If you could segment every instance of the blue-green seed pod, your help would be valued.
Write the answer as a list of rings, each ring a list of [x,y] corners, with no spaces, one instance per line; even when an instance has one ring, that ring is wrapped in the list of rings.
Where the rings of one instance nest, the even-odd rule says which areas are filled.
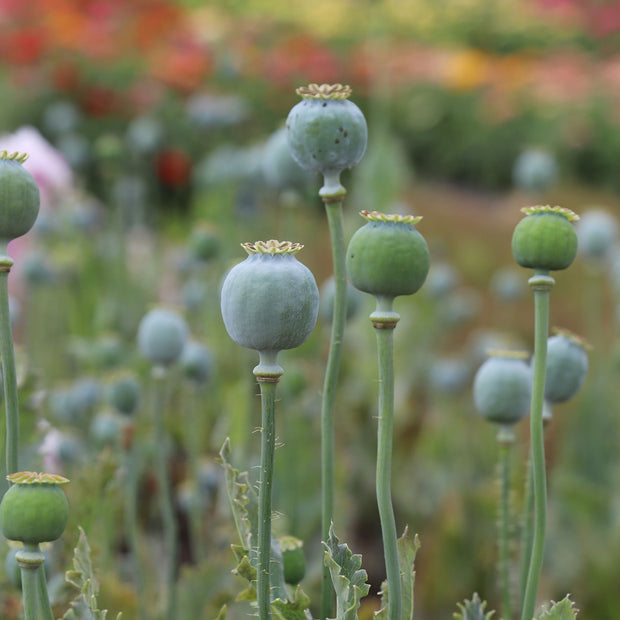
[[[327,324],[331,324],[333,317],[333,313],[335,293],[335,281],[332,275],[321,285],[320,296],[320,307],[319,311],[321,319]],[[346,297],[346,320],[348,321],[353,319],[359,311],[363,301],[363,296],[361,292],[347,282]]]
[[[582,215],[575,227],[579,243],[579,252],[586,258],[596,260],[600,260],[607,257],[615,246],[618,238],[618,222],[612,214],[602,209],[591,209]]]
[[[192,256],[197,260],[204,263],[208,262],[216,258],[220,250],[220,240],[219,236],[212,226],[203,222],[199,222],[193,229],[190,235],[189,242],[189,249]]]
[[[109,387],[108,392],[108,402],[119,412],[126,415],[131,415],[136,409],[139,403],[141,394],[141,390],[139,381],[135,376],[128,374],[114,378]]]
[[[17,153],[10,154],[5,151],[0,151],[0,242],[6,243],[25,234],[33,227],[39,211],[40,199],[38,186],[32,175],[22,166],[28,155]]]
[[[294,189],[302,189],[309,186],[315,176],[309,171],[303,168],[294,160],[288,145],[287,132],[285,127],[281,127],[272,134],[264,145],[261,167],[265,182],[270,186],[279,190]]]
[[[530,191],[545,191],[557,181],[558,173],[558,168],[556,160],[552,154],[545,150],[537,148],[528,148],[521,153],[515,161],[513,168],[512,175],[514,184],[519,188]]]
[[[297,89],[297,93],[302,97],[302,101],[292,108],[286,121],[287,135],[292,157],[302,168],[328,175],[334,175],[357,164],[362,157],[366,149],[368,133],[366,121],[360,109],[348,99],[351,93],[350,87],[339,84],[329,85],[311,85]]]
[[[560,207],[540,206],[522,208],[521,211],[527,215],[516,225],[512,239],[512,250],[515,261],[523,267],[543,271],[560,270],[568,268],[574,260],[577,252],[578,242],[576,232],[572,223],[580,218],[568,209]]]
[[[295,254],[302,248],[300,244],[272,240],[242,244],[249,257],[231,269],[224,280],[221,293],[221,311],[225,326],[231,338],[239,345],[261,352],[276,352],[300,346],[309,336],[317,321],[319,302],[318,288],[313,275],[308,268],[297,260]]]
[[[156,365],[169,366],[178,360],[184,348],[188,335],[188,328],[184,319],[174,311],[162,308],[156,308],[151,310],[144,316],[139,324],[137,338],[139,351],[144,358]]]
[[[532,384],[532,374],[531,369],[520,352],[500,351],[489,352],[491,356],[479,367],[474,378],[473,389],[474,404],[479,413],[490,422],[503,425],[512,425],[520,421],[528,413],[530,405]]]
[[[545,399],[548,403],[553,404],[565,402],[574,397],[584,383],[589,364],[587,351],[588,345],[584,340],[566,330],[557,329],[555,334],[547,340],[547,354],[545,392]]]
[[[388,215],[374,211],[362,211],[361,214],[368,222],[356,231],[351,239],[347,250],[346,265],[351,283],[360,290],[379,297],[394,298],[401,295],[411,295],[418,291],[424,283],[430,267],[430,256],[428,246],[424,238],[415,228],[415,224],[420,221],[420,217],[396,215]]]
[[[188,341],[185,346],[180,361],[181,367],[185,377],[194,383],[199,384],[205,384],[212,375],[213,365],[213,357],[209,349],[204,345],[195,341]]]

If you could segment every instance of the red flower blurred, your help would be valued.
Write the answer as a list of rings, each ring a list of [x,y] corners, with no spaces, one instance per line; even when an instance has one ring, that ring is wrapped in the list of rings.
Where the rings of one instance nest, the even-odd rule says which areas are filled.
[[[155,162],[155,168],[158,179],[166,186],[173,188],[181,187],[187,184],[191,178],[192,168],[192,162],[190,157],[184,150],[177,148],[169,148],[161,151],[158,155]]]

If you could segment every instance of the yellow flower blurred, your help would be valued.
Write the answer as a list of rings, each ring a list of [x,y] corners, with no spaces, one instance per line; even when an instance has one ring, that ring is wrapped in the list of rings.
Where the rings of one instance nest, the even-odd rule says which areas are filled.
[[[482,86],[488,81],[491,62],[489,55],[481,51],[472,49],[466,49],[454,52],[447,60],[444,70],[443,81],[446,87],[453,90],[473,90]]]

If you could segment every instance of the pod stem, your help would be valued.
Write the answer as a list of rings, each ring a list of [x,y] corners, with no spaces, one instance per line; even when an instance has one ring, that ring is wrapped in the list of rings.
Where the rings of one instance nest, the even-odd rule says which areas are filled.
[[[338,179],[326,178],[320,193],[325,205],[330,234],[335,288],[333,314],[328,357],[324,379],[321,412],[321,443],[322,511],[321,532],[323,541],[328,541],[330,528],[333,522],[335,486],[334,479],[334,458],[335,447],[333,415],[337,385],[341,361],[346,314],[347,279],[346,272],[346,247],[345,247],[342,203],[346,190],[339,183]],[[334,592],[328,567],[323,565],[320,616],[323,620],[333,615]]]
[[[20,568],[22,581],[22,595],[24,611],[24,620],[54,620],[48,596],[47,587],[43,565],[45,557],[41,551],[38,544],[26,546],[16,554],[16,559]]]
[[[386,304],[386,298],[377,299],[377,310],[370,315],[375,330],[377,342],[379,378],[378,433],[376,477],[376,493],[382,533],[388,590],[388,620],[401,620],[402,608],[402,593],[396,527],[391,495],[391,469],[393,438],[394,412],[393,334],[399,317],[391,308],[391,301]]]
[[[176,616],[176,577],[178,556],[177,529],[174,511],[171,482],[167,466],[167,435],[165,429],[164,418],[166,399],[166,388],[167,370],[162,366],[155,366],[152,371],[153,385],[153,420],[155,429],[156,453],[155,463],[159,495],[160,508],[162,516],[164,537],[167,549],[166,586],[166,603],[164,619],[173,620]]]
[[[534,500],[534,527],[530,559],[521,613],[521,620],[531,620],[534,615],[543,560],[546,528],[546,512],[547,511],[545,457],[543,426],[543,412],[546,371],[547,343],[549,328],[549,299],[550,291],[556,281],[546,271],[537,270],[529,283],[534,292],[535,314],[535,332],[533,378],[530,414],[530,446]]]
[[[8,277],[13,261],[7,256],[0,256],[0,352],[2,360],[2,364],[5,400],[6,422],[6,476],[18,471],[19,419],[16,373],[13,340],[10,319],[8,283]],[[1,477],[4,485],[4,476]]]
[[[271,547],[272,493],[272,488],[275,448],[275,412],[276,390],[279,377],[272,374],[264,375],[258,374],[255,368],[255,374],[260,388],[261,400],[261,439],[260,474],[258,508],[258,549],[257,588],[257,599],[259,620],[269,620],[271,616],[271,594],[270,577]]]
[[[503,426],[500,430],[497,438],[499,449],[499,470],[500,496],[498,522],[498,536],[500,593],[502,613],[503,620],[512,620],[511,582],[510,539],[511,512],[510,507],[511,449],[515,439],[514,433],[511,427]]]

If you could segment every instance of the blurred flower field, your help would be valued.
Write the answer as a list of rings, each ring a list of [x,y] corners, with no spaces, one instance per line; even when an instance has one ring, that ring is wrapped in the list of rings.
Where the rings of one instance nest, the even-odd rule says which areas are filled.
[[[277,239],[304,244],[298,259],[313,272],[321,293],[318,324],[304,345],[281,355],[274,490],[274,532],[303,539],[307,565],[302,584],[314,603],[319,598],[323,550],[321,546],[320,410],[332,315],[330,232],[318,193],[319,178],[300,169],[289,154],[283,125],[302,84],[347,83],[368,122],[368,148],[360,164],[342,174],[345,188],[344,232],[347,242],[362,224],[361,210],[424,216],[418,227],[430,246],[431,269],[420,293],[395,301],[401,318],[395,348],[395,422],[392,488],[397,527],[420,535],[415,584],[415,620],[450,618],[474,591],[499,610],[496,531],[498,484],[496,430],[477,413],[472,396],[472,382],[489,349],[533,351],[534,319],[528,276],[513,260],[510,237],[525,205],[556,204],[578,212],[579,253],[571,269],[554,274],[550,325],[575,332],[590,343],[588,377],[575,399],[555,407],[545,435],[548,478],[548,530],[540,600],[560,600],[569,592],[584,618],[616,620],[618,608],[617,567],[620,562],[620,413],[618,406],[620,299],[619,193],[620,119],[620,10],[615,3],[568,0],[326,1],[198,0],[0,0],[0,151],[29,153],[24,165],[39,185],[42,206],[32,231],[8,245],[14,264],[9,280],[20,411],[20,468],[65,475],[71,512],[64,537],[48,547],[48,589],[56,618],[64,615],[77,592],[63,580],[83,528],[91,548],[100,608],[128,619],[165,617],[166,519],[157,500],[163,484],[157,468],[162,460],[170,487],[178,548],[176,618],[214,618],[226,604],[229,619],[255,613],[238,595],[244,588],[230,546],[237,542],[220,451],[228,437],[231,462],[256,482],[260,443],[260,402],[252,370],[257,360],[228,337],[220,313],[220,285],[231,268],[245,258],[241,243]],[[377,370],[370,297],[360,294],[350,302],[335,409],[336,463],[335,528],[354,553],[361,554],[371,588],[359,611],[360,620],[373,617],[385,572],[375,489]],[[166,308],[184,318],[189,345],[169,371],[163,395],[137,340],[140,322],[152,308]],[[518,423],[512,461],[513,546],[520,540],[528,454],[528,424]],[[22,618],[21,597],[8,565],[0,574],[0,619]],[[162,435],[155,434],[157,405],[164,405]],[[14,545],[1,539],[3,558]]]

